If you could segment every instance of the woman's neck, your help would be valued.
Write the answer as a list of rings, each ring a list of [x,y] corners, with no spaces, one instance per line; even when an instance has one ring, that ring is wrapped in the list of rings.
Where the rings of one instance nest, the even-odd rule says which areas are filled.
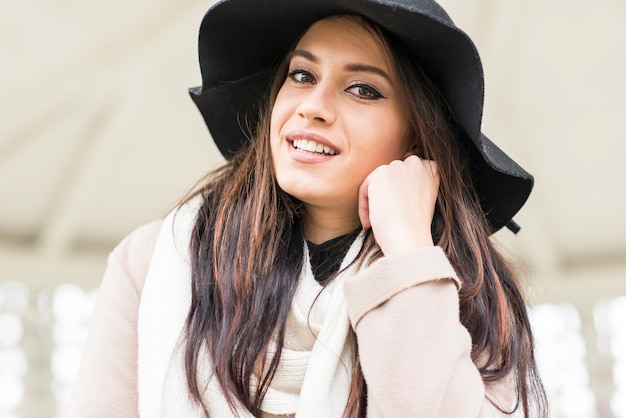
[[[353,211],[338,211],[334,209],[306,206],[305,209],[304,234],[306,239],[315,244],[319,244],[329,240],[346,234],[354,230],[360,226],[360,222],[357,214]]]

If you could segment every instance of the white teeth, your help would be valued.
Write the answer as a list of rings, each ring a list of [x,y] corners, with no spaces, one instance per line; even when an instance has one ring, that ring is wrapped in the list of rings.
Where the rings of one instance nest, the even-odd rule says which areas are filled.
[[[336,152],[330,148],[314,141],[309,140],[305,139],[297,139],[293,141],[293,146],[297,149],[310,152],[318,153],[322,153],[335,156]]]

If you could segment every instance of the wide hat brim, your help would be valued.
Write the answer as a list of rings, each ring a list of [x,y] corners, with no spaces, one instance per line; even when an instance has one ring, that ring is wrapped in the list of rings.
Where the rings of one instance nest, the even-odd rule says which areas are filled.
[[[191,96],[201,113],[219,150],[227,158],[242,147],[248,137],[249,127],[256,127],[259,105],[266,94],[277,62],[312,23],[327,16],[341,14],[359,15],[377,23],[406,44],[424,70],[440,90],[460,128],[459,140],[471,145],[467,148],[473,165],[475,186],[493,232],[505,226],[515,229],[512,219],[526,201],[533,187],[533,177],[500,149],[481,132],[484,89],[483,70],[477,50],[468,36],[456,27],[445,11],[433,0],[318,0],[312,1],[290,0],[224,0],[213,6],[203,18],[199,33],[199,59],[202,76],[202,86],[189,89]]]

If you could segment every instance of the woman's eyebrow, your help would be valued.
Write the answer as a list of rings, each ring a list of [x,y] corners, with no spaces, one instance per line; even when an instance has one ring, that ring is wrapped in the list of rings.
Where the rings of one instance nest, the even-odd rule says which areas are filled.
[[[307,60],[311,61],[315,63],[319,63],[319,59],[316,56],[309,52],[304,50],[295,50],[289,54],[288,57],[288,61],[297,56],[297,57],[301,57]]]
[[[354,72],[363,72],[372,73],[381,76],[389,81],[392,85],[393,83],[390,76],[383,70],[375,66],[363,64],[359,64],[355,63],[356,64],[348,64],[344,67],[347,71]]]
[[[344,70],[351,72],[365,72],[375,74],[381,76],[386,79],[393,84],[391,78],[387,72],[378,67],[371,65],[355,63],[345,64]],[[301,57],[305,59],[314,63],[319,64],[320,62],[319,58],[310,52],[303,50],[295,50],[289,54],[288,59],[289,61],[296,56]]]

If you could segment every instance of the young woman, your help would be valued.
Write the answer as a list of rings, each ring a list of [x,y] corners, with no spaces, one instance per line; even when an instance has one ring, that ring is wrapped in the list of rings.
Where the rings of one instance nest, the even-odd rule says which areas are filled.
[[[545,397],[533,358],[533,341],[524,303],[514,272],[489,240],[489,235],[509,222],[529,195],[533,178],[480,133],[483,78],[475,46],[432,0],[288,1],[225,0],[208,11],[200,30],[200,60],[204,85],[191,93],[228,162],[170,215],[131,234],[111,255],[69,416],[216,417],[497,417],[517,413],[530,418],[547,416]]]

